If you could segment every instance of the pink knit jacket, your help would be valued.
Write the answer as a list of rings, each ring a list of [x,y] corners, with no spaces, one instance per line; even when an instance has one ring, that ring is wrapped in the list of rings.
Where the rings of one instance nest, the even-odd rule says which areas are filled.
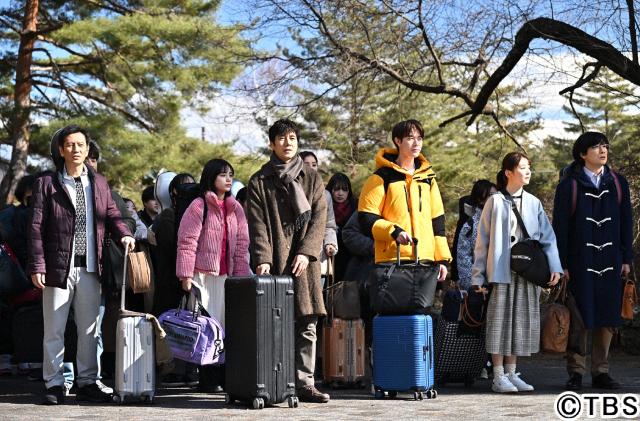
[[[208,208],[206,219],[203,226],[203,218],[204,200],[200,198],[193,200],[183,215],[178,232],[178,243],[176,267],[176,277],[181,278],[193,277],[195,271],[218,275],[220,270],[221,249],[224,224],[222,213],[216,202],[215,193],[207,192],[205,196]],[[248,262],[248,251],[249,241],[247,221],[242,206],[230,195],[225,200],[228,248],[227,253],[227,268],[229,276],[244,276],[251,274]]]

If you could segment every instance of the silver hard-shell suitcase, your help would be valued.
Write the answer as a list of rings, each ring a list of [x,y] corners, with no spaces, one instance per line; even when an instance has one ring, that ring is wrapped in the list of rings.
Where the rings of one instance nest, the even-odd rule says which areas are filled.
[[[152,323],[144,317],[125,315],[125,295],[128,251],[125,251],[121,303],[121,313],[117,322],[116,341],[116,357],[115,388],[114,401],[122,403],[126,400],[145,400],[152,403],[155,393],[155,369],[154,328]]]

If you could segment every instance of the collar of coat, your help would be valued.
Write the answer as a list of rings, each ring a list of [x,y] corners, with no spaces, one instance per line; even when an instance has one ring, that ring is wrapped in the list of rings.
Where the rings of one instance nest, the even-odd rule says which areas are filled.
[[[262,179],[269,177],[277,177],[277,176],[272,166],[267,161],[261,168],[261,172],[259,176]],[[309,170],[310,171],[316,171],[311,169],[306,165],[303,165],[298,177],[302,176],[303,177],[307,175]]]
[[[211,191],[207,191],[205,194],[206,201],[209,206],[214,212],[221,213],[221,211],[216,194]],[[232,195],[228,195],[223,201],[227,214],[235,212],[240,205],[237,201]]]
[[[400,173],[411,176],[417,180],[435,178],[435,173],[432,169],[431,163],[421,154],[416,158],[414,160],[415,171],[414,171],[413,175],[399,165],[395,162],[398,156],[398,151],[394,148],[382,148],[376,155],[376,169],[387,167],[391,168]]]
[[[577,180],[577,182],[590,189],[596,189],[592,182],[590,178],[585,174],[583,170],[583,166],[579,163],[574,161],[569,167],[568,176]],[[605,164],[602,172],[600,184],[600,188],[607,184],[613,180],[611,173],[611,168],[606,164]]]

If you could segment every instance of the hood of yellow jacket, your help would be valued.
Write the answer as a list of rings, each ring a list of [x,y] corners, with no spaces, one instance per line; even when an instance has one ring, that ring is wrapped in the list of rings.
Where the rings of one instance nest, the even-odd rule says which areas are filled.
[[[376,169],[385,167],[389,167],[399,172],[407,175],[411,175],[410,173],[395,162],[398,156],[398,151],[394,148],[384,148],[379,150],[375,157],[376,165]],[[421,152],[418,157],[414,159],[415,171],[412,178],[417,179],[435,178],[435,173],[432,169],[431,163],[426,159]]]

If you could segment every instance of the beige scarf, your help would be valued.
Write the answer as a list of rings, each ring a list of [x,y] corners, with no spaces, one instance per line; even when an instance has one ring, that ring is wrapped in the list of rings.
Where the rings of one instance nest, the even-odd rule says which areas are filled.
[[[302,170],[304,164],[301,158],[297,156],[289,162],[285,163],[272,153],[269,161],[263,167],[267,172],[272,172],[277,178],[279,182],[276,183],[277,188],[284,192],[289,199],[295,219],[295,230],[299,232],[311,218],[311,207],[307,199],[301,184],[296,180]]]

